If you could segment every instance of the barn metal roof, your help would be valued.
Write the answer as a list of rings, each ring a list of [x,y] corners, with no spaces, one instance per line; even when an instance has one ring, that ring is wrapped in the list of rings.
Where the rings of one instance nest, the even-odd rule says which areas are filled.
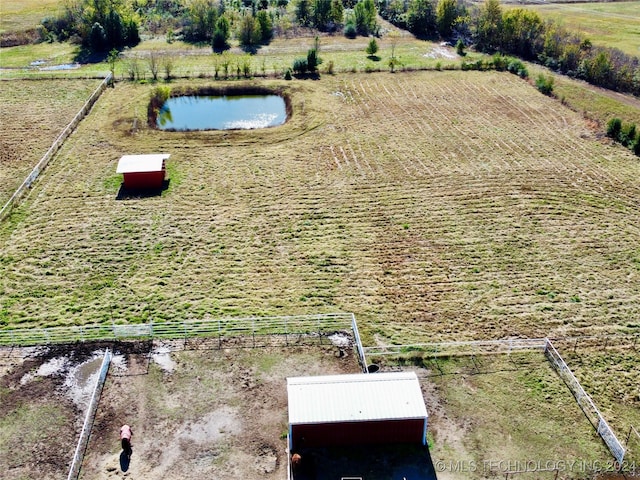
[[[162,171],[163,161],[169,158],[171,154],[143,154],[139,155],[124,155],[119,160],[116,173],[133,173],[156,172]]]
[[[289,421],[290,425],[301,424],[391,420],[426,418],[427,413],[419,383],[415,372],[393,372],[390,373],[356,374],[307,377],[293,377],[287,379]]]

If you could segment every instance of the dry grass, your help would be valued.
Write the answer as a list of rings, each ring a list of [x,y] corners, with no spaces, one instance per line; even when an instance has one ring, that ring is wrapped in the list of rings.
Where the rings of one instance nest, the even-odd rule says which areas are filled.
[[[467,72],[426,73],[324,76],[320,81],[273,82],[287,87],[295,105],[293,117],[284,127],[250,132],[165,133],[144,128],[149,86],[122,84],[106,92],[12,221],[2,227],[0,267],[3,317],[10,325],[51,325],[236,315],[352,311],[359,317],[366,341],[399,342],[638,331],[640,259],[637,200],[640,164],[628,151],[597,139],[580,117],[510,74]],[[170,152],[171,187],[160,197],[123,201],[115,200],[120,180],[114,172],[119,155],[157,151]]]
[[[79,111],[87,99],[99,84],[99,80],[43,80],[41,81],[3,81],[0,90],[0,101],[2,105],[2,122],[0,122],[0,206],[4,204],[31,171],[53,142]]]

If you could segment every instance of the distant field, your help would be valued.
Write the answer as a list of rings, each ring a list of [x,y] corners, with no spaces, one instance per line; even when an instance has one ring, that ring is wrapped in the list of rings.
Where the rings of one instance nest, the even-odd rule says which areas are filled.
[[[26,177],[62,131],[76,115],[91,94],[99,84],[99,80],[35,80],[31,81],[14,82],[10,81],[2,82],[0,90],[0,102],[2,106],[2,122],[0,122],[0,206],[4,204]]]
[[[319,81],[272,81],[291,95],[295,113],[286,126],[260,131],[165,133],[145,128],[150,86],[124,83],[108,89],[21,208],[1,228],[0,284],[1,319],[10,326],[52,325],[120,321],[130,322],[235,315],[355,311],[367,342],[397,342],[599,333],[637,332],[640,327],[640,214],[638,210],[640,162],[626,150],[598,139],[579,116],[508,73],[428,72],[422,73],[323,76]],[[161,197],[118,201],[119,176],[115,174],[116,161],[123,153],[169,152],[170,187]]]
[[[546,3],[530,5],[513,4],[513,6],[529,8],[537,11],[545,18],[550,18],[559,20],[561,24],[571,31],[582,32],[595,44],[617,48],[630,55],[640,56],[640,1],[623,2],[615,2],[570,3],[566,2],[556,3]]]
[[[2,0],[0,7],[0,33],[5,32],[25,30],[39,25],[42,19],[47,16],[55,15],[59,7],[64,3],[60,0]]]

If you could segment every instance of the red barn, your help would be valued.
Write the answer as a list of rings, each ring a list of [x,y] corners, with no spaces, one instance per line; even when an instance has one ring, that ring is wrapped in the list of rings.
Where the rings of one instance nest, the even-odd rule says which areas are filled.
[[[123,174],[124,180],[124,188],[132,190],[141,190],[162,189],[164,182],[166,169],[165,162],[170,156],[170,154],[145,154],[141,155],[126,155],[120,158],[117,168],[117,173]]]
[[[293,452],[306,447],[320,447],[342,445],[409,443],[426,444],[427,421],[428,417],[419,382],[414,372],[393,372],[389,373],[339,375],[312,377],[295,377],[287,379],[289,418],[289,449]]]

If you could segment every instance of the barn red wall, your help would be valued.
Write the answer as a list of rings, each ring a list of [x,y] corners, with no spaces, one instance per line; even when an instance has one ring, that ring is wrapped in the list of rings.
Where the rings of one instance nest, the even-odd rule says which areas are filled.
[[[396,420],[361,422],[347,422],[299,425],[292,425],[292,445],[293,451],[305,447],[311,447],[368,444],[405,443],[422,443],[424,430],[424,419],[412,419],[410,420]]]
[[[165,171],[157,171],[159,172],[127,173],[123,174],[124,178],[124,186],[128,189],[158,189],[162,188],[165,176]]]

